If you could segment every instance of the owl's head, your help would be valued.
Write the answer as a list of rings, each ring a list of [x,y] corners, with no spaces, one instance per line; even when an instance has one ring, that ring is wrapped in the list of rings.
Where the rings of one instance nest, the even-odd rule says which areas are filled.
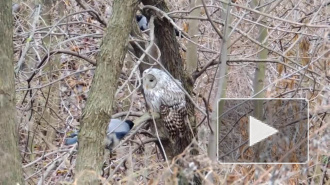
[[[161,70],[153,68],[149,68],[151,69],[146,69],[143,73],[143,77],[142,75],[143,81],[143,87],[145,90],[149,90],[154,88],[156,86],[157,82],[157,73],[161,72]]]

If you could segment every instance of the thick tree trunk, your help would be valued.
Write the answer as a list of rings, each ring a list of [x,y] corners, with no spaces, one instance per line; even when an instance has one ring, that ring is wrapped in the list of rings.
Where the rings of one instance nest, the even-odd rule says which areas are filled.
[[[13,27],[12,14],[12,0],[2,0],[0,3],[1,8],[0,11],[0,58],[0,106],[0,153],[0,184],[23,184],[22,177],[22,172],[21,157],[19,152],[18,143],[18,127],[16,119],[15,96],[14,70],[13,61],[13,45],[12,41],[13,33],[12,25]]]
[[[100,52],[97,59],[97,66],[91,88],[86,105],[83,111],[81,125],[82,125],[79,137],[79,146],[78,155],[76,163],[76,177],[77,184],[97,184],[101,182],[100,178],[104,156],[104,147],[103,143],[105,136],[105,131],[111,115],[114,97],[114,95],[117,89],[117,81],[123,65],[123,61],[127,50],[128,38],[132,28],[132,21],[138,4],[138,0],[127,0],[125,1],[119,0],[114,1],[113,13],[103,40]]]
[[[165,68],[172,74],[172,76],[182,82],[183,86],[191,96],[192,93],[193,83],[184,70],[183,63],[179,51],[179,44],[176,38],[174,29],[170,22],[164,18],[162,20],[156,18],[154,22],[155,26],[155,36],[157,41],[156,43],[160,49],[161,53],[161,57],[160,59]],[[184,139],[181,139],[174,143],[168,142],[163,142],[164,147],[169,159],[183,152],[183,151],[190,143],[193,138],[189,136]],[[156,7],[165,12],[168,12],[169,10],[165,2],[156,0],[142,0],[144,5],[152,5]],[[195,115],[194,106],[187,97],[187,107],[190,123],[194,129],[195,123]],[[168,139],[169,135],[165,132],[160,136]],[[163,130],[162,125],[157,125],[159,130]],[[187,129],[187,134],[191,134],[189,128],[185,128]]]

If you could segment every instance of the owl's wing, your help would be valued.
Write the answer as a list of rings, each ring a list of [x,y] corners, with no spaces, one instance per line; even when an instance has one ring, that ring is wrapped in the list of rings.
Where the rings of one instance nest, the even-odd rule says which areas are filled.
[[[186,129],[186,123],[185,119],[187,116],[187,112],[186,107],[180,104],[172,106],[161,105],[161,109],[162,108],[160,112],[161,117],[164,122],[165,126],[167,129],[171,137],[174,138],[179,132],[179,137],[181,137],[183,136]]]
[[[163,92],[161,97],[160,95],[161,103],[162,104],[169,106],[174,106],[176,105],[185,106],[185,94],[182,90],[174,81],[170,81],[168,85],[163,89],[162,90]],[[175,79],[179,84],[181,87],[181,82]]]

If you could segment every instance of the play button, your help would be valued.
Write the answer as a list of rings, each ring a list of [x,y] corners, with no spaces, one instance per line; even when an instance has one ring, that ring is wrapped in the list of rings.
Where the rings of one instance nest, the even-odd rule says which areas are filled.
[[[270,136],[275,134],[278,133],[278,130],[266,124],[255,118],[251,116],[249,116],[249,145],[250,147],[259,142],[269,137]]]
[[[291,99],[285,98],[281,99],[262,99],[258,98],[254,99],[238,99],[224,98],[219,101],[218,106],[218,122],[217,126],[218,132],[218,136],[217,140],[218,146],[218,154],[217,155],[219,162],[223,163],[232,164],[254,163],[258,164],[275,163],[285,164],[306,163],[308,159],[309,126],[308,124],[309,116],[308,112],[309,108],[307,99]],[[258,105],[258,113],[255,106]],[[261,116],[256,116],[257,114]]]

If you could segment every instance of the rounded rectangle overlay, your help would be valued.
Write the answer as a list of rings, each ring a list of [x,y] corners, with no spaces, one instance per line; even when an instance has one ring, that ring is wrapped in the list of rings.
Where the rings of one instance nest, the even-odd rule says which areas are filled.
[[[217,144],[218,159],[220,163],[251,164],[302,164],[307,162],[309,157],[309,115],[308,111],[309,105],[307,99],[299,98],[225,98],[218,101],[218,120],[217,129],[218,133]]]

